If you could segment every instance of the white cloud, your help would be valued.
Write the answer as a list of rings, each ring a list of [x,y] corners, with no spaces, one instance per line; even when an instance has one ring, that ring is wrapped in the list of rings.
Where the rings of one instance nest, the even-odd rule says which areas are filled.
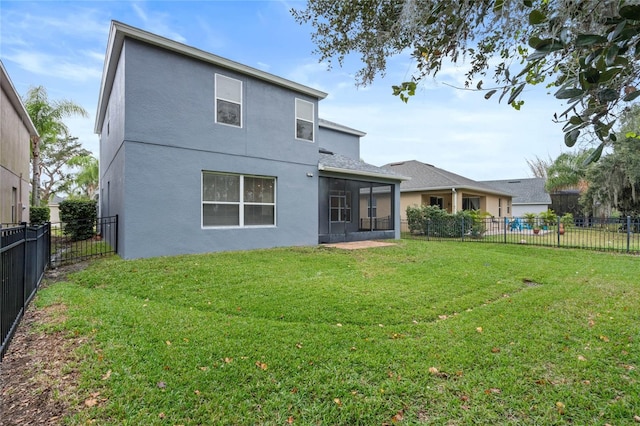
[[[327,64],[318,62],[307,61],[297,66],[289,72],[287,74],[285,78],[310,87],[323,91],[327,91],[325,86],[322,82],[327,80],[328,75],[327,70]]]
[[[68,58],[62,58],[58,56],[31,51],[21,51],[13,54],[5,55],[5,58],[18,64],[24,69],[35,74],[49,76],[67,80],[80,81],[86,81],[101,78],[102,71],[102,67],[84,65],[82,60],[72,61]]]
[[[216,52],[222,50],[228,43],[226,35],[222,34],[211,26],[209,21],[201,16],[199,16],[194,20],[197,22],[199,30],[198,32],[200,35],[198,43],[202,48],[212,53],[216,54]]]
[[[40,15],[33,13],[17,13],[10,10],[3,19],[3,23],[7,28],[3,29],[3,34],[20,33],[28,33],[32,37],[54,41],[56,34],[82,39],[91,39],[106,40],[108,33],[108,27],[105,27],[98,11],[89,7],[71,9],[59,9],[57,14],[46,14]],[[14,44],[20,39],[14,38],[3,38],[2,45],[25,45],[24,41]]]
[[[262,70],[267,71],[271,68],[271,65],[261,62],[257,62],[257,64],[258,68]]]
[[[183,35],[172,29],[167,22],[171,17],[171,15],[167,13],[148,11],[143,8],[144,2],[132,2],[132,7],[138,17],[142,22],[142,26],[145,30],[182,43],[186,43],[187,39]]]
[[[416,159],[476,180],[503,179],[529,176],[529,170],[525,160],[541,156],[557,156],[563,149],[561,128],[551,122],[552,112],[558,106],[553,98],[531,92],[522,111],[515,111],[508,105],[485,100],[481,93],[471,93],[462,100],[453,94],[454,89],[441,88],[418,93],[406,105],[389,93],[384,84],[372,86],[369,92],[343,89],[338,96],[330,97],[320,103],[320,116],[324,118],[367,132],[361,143],[361,156],[365,161],[378,165],[396,161]]]

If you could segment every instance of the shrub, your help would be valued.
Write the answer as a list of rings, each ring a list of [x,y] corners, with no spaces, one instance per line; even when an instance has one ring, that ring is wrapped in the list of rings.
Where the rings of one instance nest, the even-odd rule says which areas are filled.
[[[543,225],[546,226],[552,226],[556,224],[557,216],[555,212],[551,209],[548,209],[547,211],[539,213],[539,215],[538,215],[541,220]]]
[[[574,218],[572,214],[570,213],[566,213],[561,217],[560,222],[565,226],[563,227],[567,228],[574,225]]]
[[[529,213],[524,213],[523,216],[525,219],[525,223],[532,229],[535,227],[536,223],[536,217],[537,217],[535,213]]]
[[[428,225],[428,220],[445,217],[448,214],[437,206],[409,206],[406,211],[409,229],[413,233],[426,233]]]
[[[63,228],[64,234],[69,236],[73,241],[84,240],[95,236],[95,227],[97,219],[97,206],[96,201],[78,200],[66,200],[61,202],[59,206],[60,210],[60,220],[64,223]]]
[[[475,238],[479,238],[483,236],[486,231],[486,222],[487,218],[491,217],[491,214],[487,212],[483,212],[480,210],[472,210],[467,212],[472,221],[471,236]]]
[[[409,206],[406,211],[409,228],[412,233],[419,233],[430,236],[450,238],[455,238],[472,232],[474,220],[470,212],[465,211],[461,211],[454,214],[450,214],[436,206]]]
[[[39,225],[50,221],[50,210],[48,206],[40,206],[42,207],[31,206],[30,209],[29,220],[31,225]]]

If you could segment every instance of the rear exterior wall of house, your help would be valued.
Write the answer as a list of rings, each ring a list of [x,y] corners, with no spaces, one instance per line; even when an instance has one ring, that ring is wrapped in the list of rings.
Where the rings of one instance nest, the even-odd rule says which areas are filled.
[[[132,258],[297,245],[317,244],[318,160],[318,100],[303,93],[131,39],[125,39],[101,132],[101,182],[100,207],[102,216],[119,215],[119,254],[125,258]],[[240,87],[240,126],[217,122],[216,98],[216,76],[229,79]],[[207,212],[219,208],[227,212],[238,209],[274,215],[272,221],[260,222],[264,216],[257,216],[258,223],[243,223],[242,212],[239,225],[212,223]],[[296,98],[313,106],[313,142],[296,138]],[[222,197],[208,194],[205,187],[212,179],[240,185],[240,201],[227,198],[213,205],[207,197]],[[261,205],[251,205],[249,185],[269,187]]]

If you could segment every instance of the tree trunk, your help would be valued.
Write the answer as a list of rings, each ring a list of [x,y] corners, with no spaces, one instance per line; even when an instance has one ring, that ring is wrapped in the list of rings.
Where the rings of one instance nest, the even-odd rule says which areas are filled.
[[[39,189],[40,185],[40,140],[36,137],[31,138],[32,148],[32,186],[31,201],[31,205],[37,207],[40,205]]]

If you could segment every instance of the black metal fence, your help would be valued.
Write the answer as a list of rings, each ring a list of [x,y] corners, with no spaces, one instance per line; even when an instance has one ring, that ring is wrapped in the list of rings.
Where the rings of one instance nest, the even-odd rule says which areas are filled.
[[[89,221],[79,221],[71,223],[48,223],[38,226],[30,226],[26,224],[16,225],[0,226],[0,279],[0,336],[1,340],[0,353],[0,362],[4,355],[28,304],[35,295],[47,267],[55,267],[117,252],[118,246],[118,215]],[[82,234],[82,239],[77,237]]]
[[[455,219],[449,217],[441,219],[430,219],[418,226],[414,224],[410,227],[408,222],[402,220],[401,229],[403,238],[512,244],[523,244],[622,252],[640,254],[640,217],[604,218],[580,218],[568,220],[558,217],[553,220],[545,222],[540,219],[514,218],[487,218],[472,220],[463,217]]]
[[[30,226],[23,224],[6,228],[0,227],[0,345],[0,360],[1,360],[28,304],[35,294],[50,260],[51,246],[51,224],[46,224],[38,226]]]
[[[118,216],[113,216],[87,221],[76,221],[72,223],[51,223],[51,267],[55,268],[62,265],[85,260],[118,252]],[[77,237],[82,234],[82,238]]]

